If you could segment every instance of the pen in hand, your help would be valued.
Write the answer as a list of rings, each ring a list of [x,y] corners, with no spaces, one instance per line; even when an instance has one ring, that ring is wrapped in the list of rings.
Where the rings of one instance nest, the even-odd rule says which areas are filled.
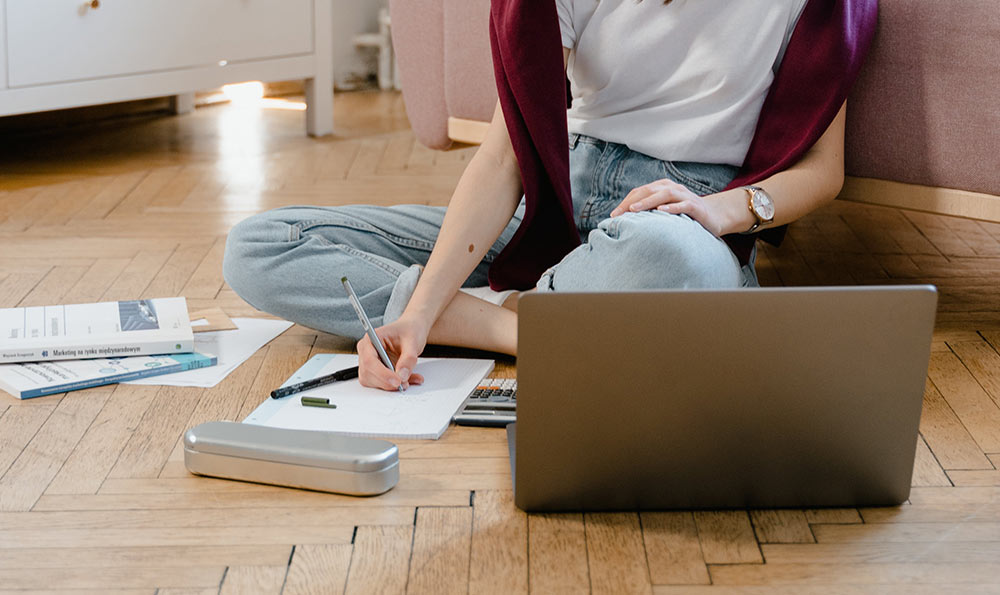
[[[358,317],[372,344],[376,350],[383,364],[392,371],[395,372],[394,366],[384,348],[360,302],[349,281],[345,275],[341,280],[348,295],[349,300],[354,308]],[[397,389],[402,393],[405,389],[401,383]]]

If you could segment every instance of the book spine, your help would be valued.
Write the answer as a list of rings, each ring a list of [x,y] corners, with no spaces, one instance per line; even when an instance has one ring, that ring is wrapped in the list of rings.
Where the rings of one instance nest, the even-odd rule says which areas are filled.
[[[184,371],[211,366],[217,364],[217,356],[201,358],[186,362],[179,362],[172,365],[146,369],[104,377],[92,378],[69,383],[38,388],[21,392],[20,399],[33,398],[110,384],[130,381],[143,378]]]
[[[90,359],[129,356],[162,355],[172,355],[194,351],[194,343],[193,339],[186,339],[163,341],[154,341],[139,343],[113,343],[115,344],[63,347],[58,345],[44,348],[6,348],[0,349],[0,363],[13,363],[66,360],[71,359]]]

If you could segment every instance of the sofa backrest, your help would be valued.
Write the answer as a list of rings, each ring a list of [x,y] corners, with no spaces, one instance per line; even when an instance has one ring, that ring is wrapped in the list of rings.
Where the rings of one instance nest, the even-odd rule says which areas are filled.
[[[879,26],[870,54],[848,102],[846,157],[848,174],[928,186],[951,188],[995,195],[1000,194],[1000,4],[995,0],[956,0],[949,2],[929,2],[925,0],[880,0]]]
[[[1000,7],[995,0],[954,0],[950,2],[929,2],[925,0],[880,0],[879,27],[868,59],[848,102],[846,154],[847,173],[852,176],[1000,195]],[[394,41],[397,45],[406,105],[419,140],[435,148],[447,148],[447,117],[489,121],[496,100],[488,37],[489,0],[392,0]]]

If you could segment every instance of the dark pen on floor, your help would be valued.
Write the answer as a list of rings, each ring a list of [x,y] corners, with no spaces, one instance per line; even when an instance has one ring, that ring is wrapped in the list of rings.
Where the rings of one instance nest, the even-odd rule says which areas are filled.
[[[271,393],[271,398],[278,399],[313,388],[333,383],[334,382],[357,378],[359,374],[359,368],[355,366],[331,374],[315,378],[288,386],[273,390]]]

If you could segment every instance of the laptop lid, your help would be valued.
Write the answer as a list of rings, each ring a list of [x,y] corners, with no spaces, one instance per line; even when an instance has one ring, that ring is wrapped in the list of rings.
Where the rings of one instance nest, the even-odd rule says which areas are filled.
[[[725,291],[658,291],[627,293],[545,293],[524,295],[519,304],[518,403],[516,440],[515,503],[530,511],[894,505],[908,498],[937,298],[934,286],[888,287],[775,288]]]

